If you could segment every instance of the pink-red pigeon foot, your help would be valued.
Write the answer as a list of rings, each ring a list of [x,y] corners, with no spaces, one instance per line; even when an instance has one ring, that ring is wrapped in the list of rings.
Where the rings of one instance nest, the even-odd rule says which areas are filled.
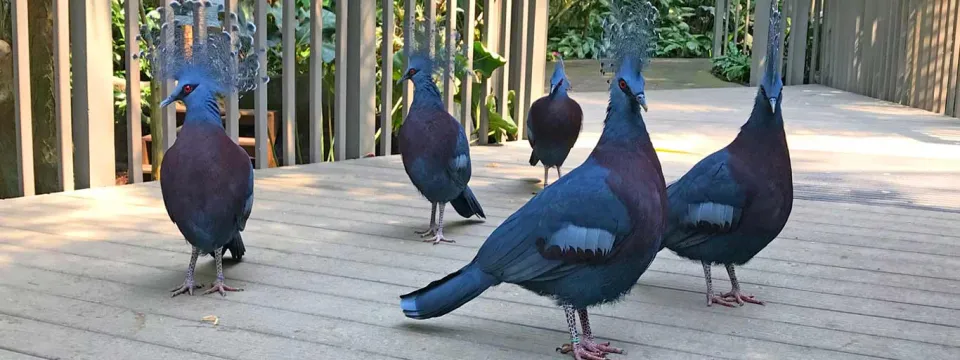
[[[597,343],[591,339],[584,339],[581,343],[588,351],[605,354],[611,353],[622,354],[625,352],[621,349],[610,346],[610,342],[602,343]]]
[[[720,295],[725,301],[730,302],[735,302],[741,306],[745,303],[749,303],[761,305],[764,305],[764,302],[755,298],[755,296],[743,293],[738,290],[733,290],[729,292]]]
[[[722,294],[708,294],[707,307],[712,306],[712,304],[717,304],[728,307],[735,307],[736,304],[734,302],[728,301],[724,298]]]
[[[192,296],[194,289],[199,289],[203,288],[203,284],[195,284],[193,279],[186,279],[182,285],[169,291],[173,293],[171,297],[175,297],[181,294],[188,294]]]
[[[570,354],[577,360],[608,360],[604,352],[588,350],[584,343],[579,343],[571,345],[570,343],[566,343],[556,350],[563,354]]]
[[[221,296],[226,296],[226,292],[239,292],[244,290],[241,288],[234,288],[226,285],[221,281],[217,281],[211,288],[204,292],[204,295],[216,292],[220,293]]]

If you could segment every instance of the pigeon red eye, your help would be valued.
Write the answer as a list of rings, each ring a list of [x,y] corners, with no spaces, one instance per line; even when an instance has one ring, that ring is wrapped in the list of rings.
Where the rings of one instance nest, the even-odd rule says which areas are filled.
[[[619,87],[624,90],[628,87],[627,86],[626,82],[622,79],[620,79],[618,83]]]
[[[193,89],[193,87],[189,85],[185,85],[183,88],[183,91],[187,94],[191,93]]]
[[[409,75],[411,76],[415,74],[418,71],[415,69],[411,69],[413,68],[409,69],[408,74]]]

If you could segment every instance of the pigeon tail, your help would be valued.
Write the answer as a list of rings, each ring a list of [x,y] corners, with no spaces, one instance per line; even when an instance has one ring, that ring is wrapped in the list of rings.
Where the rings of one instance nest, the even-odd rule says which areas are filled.
[[[233,259],[239,261],[243,256],[245,252],[245,248],[240,231],[236,232],[231,241],[222,247],[222,253],[220,254],[225,254],[229,250]],[[213,256],[215,255],[212,251],[209,255]]]
[[[458,214],[465,218],[469,218],[475,215],[485,219],[485,215],[481,206],[469,186],[466,186],[460,196],[450,202]]]
[[[458,308],[483,293],[486,289],[499,283],[500,281],[473,264],[470,264],[460,270],[430,284],[423,288],[401,296],[400,306],[407,317],[415,319],[427,319],[442,316]]]
[[[537,164],[540,160],[538,156],[536,154],[535,150],[532,150],[531,153],[530,157],[529,162],[531,166],[536,166]]]

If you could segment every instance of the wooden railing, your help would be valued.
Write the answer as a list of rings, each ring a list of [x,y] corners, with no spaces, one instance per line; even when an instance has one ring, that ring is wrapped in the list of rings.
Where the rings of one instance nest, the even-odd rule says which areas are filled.
[[[61,191],[116,184],[115,137],[125,137],[129,183],[142,182],[142,160],[150,157],[155,172],[158,157],[175,142],[177,122],[175,105],[163,110],[157,133],[148,138],[157,151],[147,151],[141,126],[139,46],[136,40],[141,25],[139,0],[125,0],[126,64],[126,99],[126,134],[114,134],[114,98],[111,80],[113,74],[110,0],[54,0],[56,142],[58,149],[58,183]],[[515,91],[517,105],[511,114],[523,139],[525,108],[543,93],[548,0],[446,0],[448,13],[455,14],[458,6],[463,9],[463,33],[456,41],[452,36],[457,19],[447,17],[447,54],[454,53],[458,41],[469,68],[472,64],[477,1],[482,4],[480,40],[487,48],[508,58],[508,64],[483,80],[480,94],[471,94],[471,86],[463,86],[465,106],[455,115],[479,144],[486,144],[488,127],[487,94],[498,94],[498,111],[507,112],[506,92]],[[375,1],[335,1],[336,32],[336,65],[332,148],[336,161],[374,155],[376,121],[381,123],[380,154],[390,154],[393,100],[394,1],[382,0],[381,25],[384,39],[380,48],[384,78],[380,103],[376,105],[377,5]],[[328,158],[322,143],[324,118],[322,85],[325,77],[319,51],[313,51],[309,68],[309,91],[297,91],[294,66],[295,1],[283,1],[282,35],[283,39],[281,137],[279,153],[284,166],[295,164],[296,99],[309,98],[309,149],[302,163],[316,163]],[[38,75],[29,70],[27,0],[4,0],[11,2],[13,74],[19,195],[35,195],[35,187],[30,78]],[[258,170],[267,167],[271,145],[268,135],[268,87],[260,85],[253,95],[254,163]],[[239,142],[240,103],[236,92],[225,98],[225,130],[232,139]],[[310,48],[322,49],[322,0],[312,0],[310,5],[311,23]],[[268,0],[254,0],[257,31],[254,48],[266,48]],[[453,110],[453,78],[445,76],[442,87],[447,108]],[[405,28],[411,28],[417,0],[404,0]],[[474,131],[471,98],[480,95],[479,131]],[[426,22],[437,22],[437,0],[426,0]],[[412,100],[412,86],[403,86],[403,112]],[[228,12],[237,12],[238,0],[225,0],[223,5]],[[163,21],[174,22],[167,0],[161,0],[167,7]],[[169,80],[158,87],[165,96],[173,85]],[[266,77],[266,57],[261,57],[260,75]],[[412,36],[405,36],[404,50],[409,49]],[[224,29],[232,28],[229,15],[224,20]],[[198,25],[194,34],[201,35],[207,28]],[[468,76],[460,80],[467,85],[474,80]]]
[[[960,10],[960,0],[782,0],[783,21],[790,19],[789,34],[782,52],[785,85],[816,83],[954,117],[960,115]],[[767,42],[768,10],[773,0],[756,0],[753,14],[753,42],[751,86],[759,82],[765,60],[763,50]],[[715,55],[725,51],[721,39],[726,39],[727,18],[717,22],[714,50]],[[716,0],[717,14],[727,14],[731,0]]]

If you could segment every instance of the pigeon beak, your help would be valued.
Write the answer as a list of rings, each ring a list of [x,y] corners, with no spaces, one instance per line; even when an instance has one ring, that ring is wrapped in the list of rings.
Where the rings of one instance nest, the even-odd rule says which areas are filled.
[[[646,113],[648,111],[648,107],[646,103],[645,96],[645,94],[639,94],[641,95],[637,95],[637,100],[639,104]]]
[[[771,108],[771,113],[775,113],[776,111],[777,98],[775,97],[770,97],[769,100]]]
[[[166,98],[159,104],[160,108],[164,108],[177,100],[177,94],[175,93]]]
[[[397,82],[396,84],[398,85],[402,85],[407,78],[406,74],[405,76],[404,74]]]

